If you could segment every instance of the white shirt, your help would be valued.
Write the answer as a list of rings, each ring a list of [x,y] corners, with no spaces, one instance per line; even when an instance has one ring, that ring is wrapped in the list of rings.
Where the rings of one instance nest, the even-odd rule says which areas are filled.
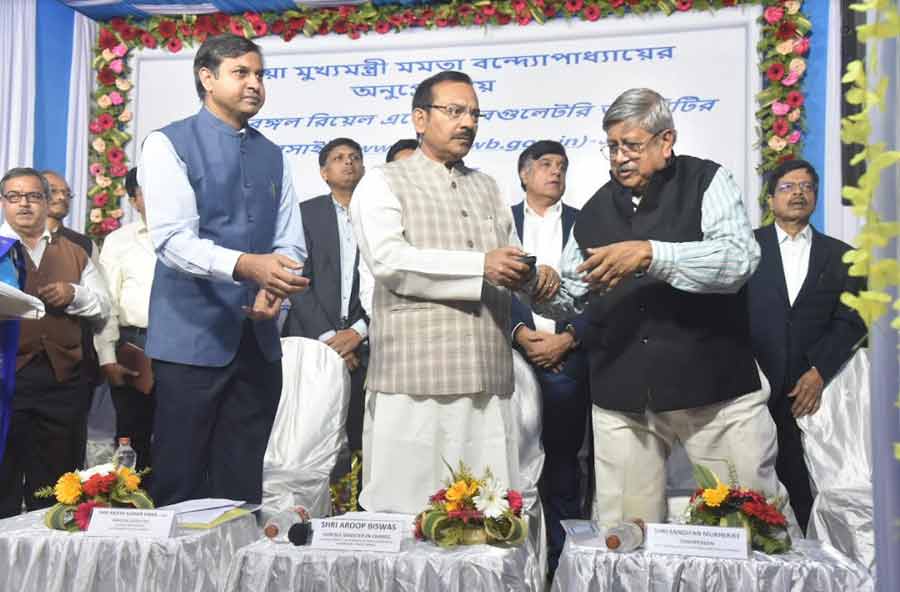
[[[793,238],[775,222],[775,228],[782,261],[789,303],[793,305],[800,291],[808,273],[812,234],[811,228],[808,224],[799,232]]]
[[[559,272],[561,256],[563,248],[562,207],[562,202],[558,201],[552,206],[546,209],[542,217],[528,205],[527,200],[523,205],[523,250],[527,253],[537,257],[537,265],[546,265]],[[551,333],[556,333],[556,324],[554,320],[533,313],[536,330]]]
[[[333,205],[336,213],[339,241],[341,277],[341,318],[349,317],[349,312],[355,269],[354,265],[357,254],[357,244],[350,219],[349,210],[332,197]],[[358,319],[350,328],[354,329],[364,340],[367,336],[367,323],[362,319]],[[326,341],[337,333],[333,330],[329,330],[318,337],[319,341]]]
[[[94,337],[94,343],[101,365],[116,362],[115,351],[119,336],[119,326],[128,326],[143,328],[148,327],[148,318],[150,294],[156,263],[156,258],[146,224],[140,219],[114,231],[106,237],[99,259],[100,268],[106,279],[111,301],[111,312],[101,332]]]
[[[99,324],[104,319],[108,317],[110,309],[109,296],[102,276],[89,257],[85,267],[82,271],[79,283],[71,284],[74,290],[74,296],[72,302],[63,310],[66,314],[86,317]],[[40,267],[47,245],[53,240],[53,235],[45,229],[34,249],[29,248],[25,241],[21,237],[10,225],[7,220],[0,227],[0,235],[20,240],[24,250],[36,267]]]
[[[167,136],[157,131],[149,134],[143,143],[138,173],[138,182],[145,196],[147,221],[151,239],[160,260],[170,268],[198,277],[232,283],[235,264],[243,252],[221,246],[209,239],[199,238],[199,216],[195,193],[189,181],[185,163],[181,160]],[[283,154],[283,168],[282,185],[272,250],[301,263],[306,259],[306,248],[298,200],[294,192],[289,164]]]

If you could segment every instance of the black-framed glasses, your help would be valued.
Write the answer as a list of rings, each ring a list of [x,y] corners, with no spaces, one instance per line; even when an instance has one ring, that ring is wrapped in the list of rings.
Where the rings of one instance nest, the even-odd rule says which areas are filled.
[[[33,204],[39,203],[45,200],[46,198],[45,194],[41,192],[22,192],[10,191],[3,195],[3,198],[11,204],[17,204],[24,198],[28,203]]]
[[[467,113],[476,121],[481,117],[481,111],[477,108],[470,108],[462,105],[452,104],[447,105],[431,104],[424,104],[422,108],[431,108],[438,109],[445,113],[450,120],[457,120]]]
[[[645,149],[655,138],[669,129],[667,128],[654,133],[651,137],[644,141],[640,142],[633,142],[625,140],[618,144],[614,143],[607,143],[601,146],[601,152],[606,159],[611,160],[616,157],[620,151],[627,156],[633,157],[641,155]]]
[[[807,193],[815,192],[816,187],[813,183],[805,181],[803,182],[786,182],[777,183],[776,188],[777,193],[794,193],[798,187],[802,192]]]

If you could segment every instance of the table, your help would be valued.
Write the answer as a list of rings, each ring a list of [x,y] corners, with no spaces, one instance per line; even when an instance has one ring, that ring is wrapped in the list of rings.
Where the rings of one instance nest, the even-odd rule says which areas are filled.
[[[175,537],[168,539],[104,538],[87,537],[83,534],[50,530],[43,526],[43,510],[0,520],[0,590],[20,592],[182,592],[218,592],[231,561],[238,549],[260,539],[260,531],[253,515],[245,515],[208,530],[179,529]]]
[[[386,553],[321,550],[261,540],[240,550],[232,563],[224,590],[228,592],[304,591],[313,592],[475,592],[538,591],[543,578],[536,578],[537,561],[526,545],[515,547],[499,547],[487,545],[461,546],[447,551],[430,543],[405,539],[399,553]]]
[[[816,541],[794,540],[794,550],[782,555],[767,555],[754,551],[749,560],[732,560],[653,554],[642,551],[619,554],[596,548],[566,543],[552,587],[553,592],[645,591],[650,592],[723,592],[746,591],[785,592],[865,592],[873,590],[873,581],[865,568],[828,545]]]

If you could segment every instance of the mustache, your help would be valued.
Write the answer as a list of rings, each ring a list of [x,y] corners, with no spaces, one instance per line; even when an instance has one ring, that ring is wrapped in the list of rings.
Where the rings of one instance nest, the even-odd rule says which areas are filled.
[[[628,172],[632,171],[637,170],[637,166],[631,163],[628,163],[615,167],[615,172],[619,173]]]
[[[808,204],[808,200],[804,197],[800,197],[798,198],[794,198],[789,201],[789,205],[795,205],[804,206]]]
[[[462,139],[471,142],[474,140],[475,135],[474,131],[463,131],[453,136],[453,139]]]

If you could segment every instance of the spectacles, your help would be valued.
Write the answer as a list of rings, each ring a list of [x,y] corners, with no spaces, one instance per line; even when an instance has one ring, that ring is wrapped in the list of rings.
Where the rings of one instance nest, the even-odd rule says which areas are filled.
[[[777,184],[776,189],[777,193],[794,193],[798,187],[803,193],[810,193],[814,192],[816,188],[812,182],[784,182]]]
[[[601,152],[606,159],[611,160],[616,157],[620,151],[625,155],[633,157],[641,155],[648,144],[659,135],[669,130],[664,129],[657,132],[645,141],[641,142],[622,141],[620,144],[612,143],[608,143],[601,146]]]
[[[465,114],[469,114],[476,122],[480,117],[482,112],[477,108],[470,108],[465,106],[453,104],[447,105],[427,104],[421,106],[424,108],[435,108],[440,110],[445,113],[450,120],[457,120]]]
[[[63,197],[67,199],[71,199],[73,197],[73,193],[71,191],[63,189],[53,188],[55,189],[51,189],[51,195]]]
[[[24,198],[28,203],[33,204],[40,203],[46,199],[45,193],[39,192],[18,192],[12,191],[3,195],[3,198],[12,204],[17,204]]]

